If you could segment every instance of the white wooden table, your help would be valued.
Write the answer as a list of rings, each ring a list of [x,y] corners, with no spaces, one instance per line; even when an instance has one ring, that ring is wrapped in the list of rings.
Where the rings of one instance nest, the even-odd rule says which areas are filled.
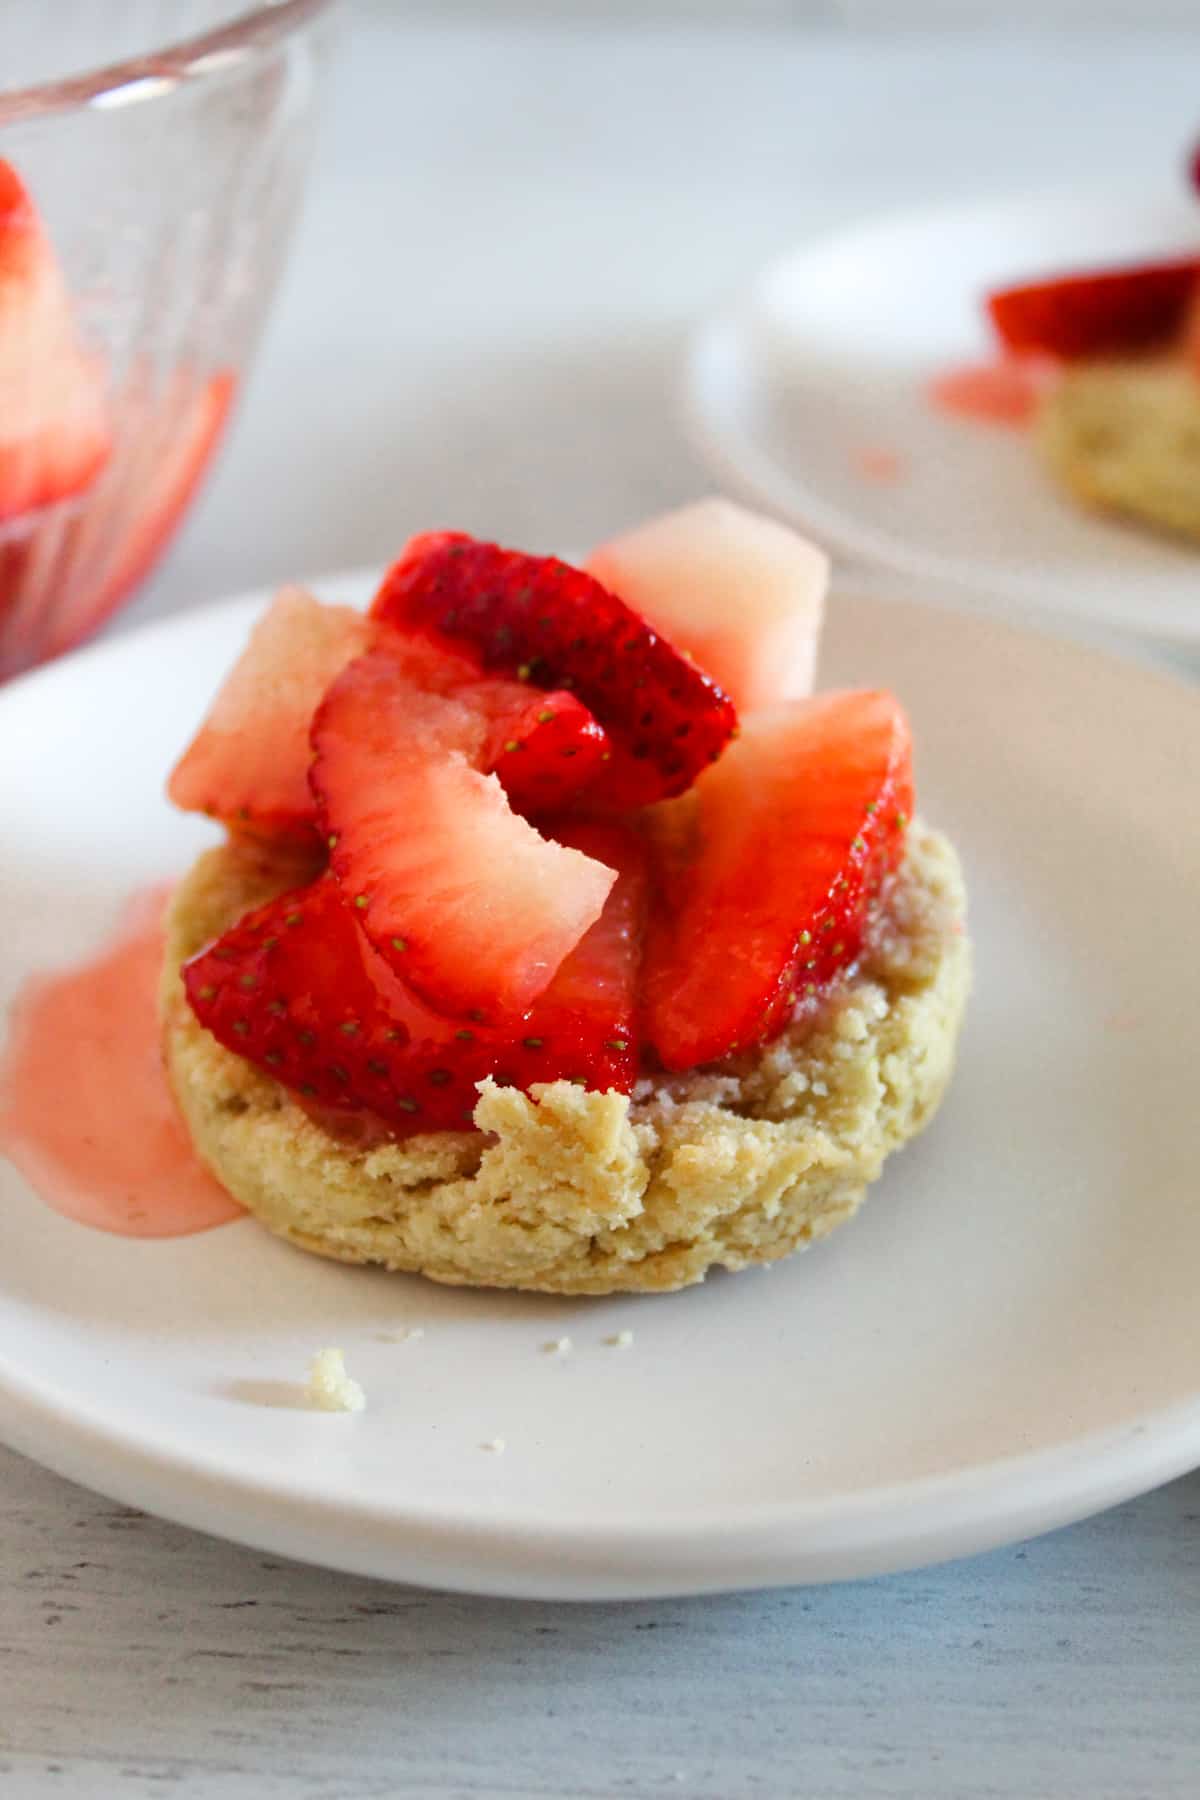
[[[1151,177],[1198,123],[1194,42],[984,43],[705,31],[407,29],[377,0],[342,59],[313,197],[274,324],[224,465],[169,565],[128,622],[262,581],[386,558],[411,528],[446,522],[545,547],[579,544],[706,485],[671,410],[681,329],[762,259],[814,224],[911,198],[1145,169]],[[93,1796],[296,1800],[660,1794],[982,1800],[1162,1800],[1200,1794],[1200,1475],[1044,1541],[930,1573],[832,1589],[619,1607],[553,1608],[436,1597],[288,1565],[127,1512],[0,1451],[0,1792],[17,1800]]]

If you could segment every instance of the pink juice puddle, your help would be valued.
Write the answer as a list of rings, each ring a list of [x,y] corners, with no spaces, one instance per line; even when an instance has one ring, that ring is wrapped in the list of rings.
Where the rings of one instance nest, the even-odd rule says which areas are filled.
[[[0,1061],[0,1149],[19,1168],[46,1204],[68,1218],[120,1235],[151,1238],[191,1235],[238,1217],[243,1211],[197,1159],[165,1078],[162,1063],[156,998],[164,946],[162,915],[169,888],[158,887],[135,898],[115,938],[92,959],[73,970],[29,980],[15,1003],[10,1038]]]
[[[852,460],[857,473],[865,479],[873,482],[885,484],[900,481],[905,473],[904,459],[895,452],[884,447],[875,445],[863,445],[855,451]]]
[[[1000,358],[947,370],[929,383],[928,396],[935,409],[949,415],[985,423],[1017,427],[1025,426],[1031,421],[1054,370],[1053,358]]]

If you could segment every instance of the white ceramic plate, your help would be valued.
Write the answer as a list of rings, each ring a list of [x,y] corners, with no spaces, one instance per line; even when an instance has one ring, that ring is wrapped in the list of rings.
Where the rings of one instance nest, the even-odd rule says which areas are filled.
[[[790,517],[848,556],[956,587],[962,599],[1052,610],[1075,619],[1135,630],[1176,643],[1200,642],[1200,551],[1088,514],[1061,497],[1043,470],[1026,432],[940,415],[927,400],[929,377],[992,351],[980,301],[988,288],[1049,272],[1200,249],[1200,203],[1182,194],[1072,190],[902,213],[858,224],[808,244],[763,272],[736,303],[695,335],[686,366],[686,406],[694,434],[723,480]],[[865,476],[861,460],[881,452],[898,460],[895,480]]]
[[[1200,1218],[1195,1073],[1200,1064],[1200,998],[1195,945],[1200,859],[1194,780],[1200,760],[1200,698],[1168,678],[974,617],[843,593],[832,602],[825,681],[894,685],[914,715],[923,811],[953,831],[969,869],[979,976],[957,1079],[934,1127],[888,1168],[857,1221],[808,1255],[669,1297],[573,1301],[454,1290],[307,1258],[245,1220],[184,1241],[136,1241],[95,1233],[47,1210],[0,1158],[0,1436],[58,1470],[122,1500],[270,1550],[375,1575],[475,1590],[562,1597],[645,1595],[857,1576],[974,1551],[1079,1517],[1200,1463]],[[76,656],[0,695],[0,1005],[26,972],[73,959],[103,937],[131,888],[183,868],[212,829],[172,814],[160,796],[163,773],[244,636],[255,598],[189,616]],[[340,1343],[370,1402],[361,1416],[314,1415],[297,1403],[310,1353]],[[563,1333],[576,1348],[561,1362],[540,1347]],[[380,1334],[420,1324],[420,1342],[383,1342]],[[603,1340],[628,1327],[636,1339],[624,1350]]]

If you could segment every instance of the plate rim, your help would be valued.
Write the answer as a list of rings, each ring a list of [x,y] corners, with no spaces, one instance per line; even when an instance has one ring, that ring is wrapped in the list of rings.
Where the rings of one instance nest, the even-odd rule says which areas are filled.
[[[78,1403],[0,1350],[0,1439],[66,1477],[185,1525],[323,1566],[472,1592],[550,1598],[632,1598],[860,1577],[970,1554],[1073,1521],[1200,1465],[1200,1378],[1189,1397],[1044,1447],[840,1496],[749,1502],[708,1514],[611,1521],[574,1511],[549,1526],[543,1517],[505,1515],[489,1504],[455,1508],[358,1504],[223,1466],[216,1451],[161,1449],[128,1426],[112,1427],[78,1411]],[[218,615],[250,614],[269,600],[271,587],[257,587],[107,637],[20,679],[0,693],[0,713],[16,699],[114,657],[154,650],[156,641],[208,630]],[[1176,672],[1064,636],[992,617],[984,629],[1088,662],[1163,691],[1200,714],[1200,690]],[[373,572],[341,570],[306,582],[317,593],[351,600],[369,590]],[[936,616],[942,630],[953,617],[977,633],[981,620],[941,602],[915,601],[900,593],[889,602]],[[842,600],[889,603],[851,574],[836,581]]]
[[[817,1504],[773,1501],[717,1521],[658,1517],[639,1526],[598,1524],[576,1514],[548,1530],[544,1519],[496,1520],[487,1507],[459,1510],[358,1506],[213,1467],[211,1456],[175,1456],[76,1416],[62,1400],[24,1396],[5,1359],[0,1360],[0,1426],[5,1444],[56,1472],[112,1499],[236,1543],[344,1572],[498,1597],[593,1600],[665,1597],[794,1584],[820,1584],[918,1568],[983,1552],[1081,1520],[1200,1466],[1200,1396],[1160,1410],[1126,1427],[1104,1427],[1050,1447]],[[955,1507],[964,1489],[980,1489],[984,1503],[967,1516]],[[1082,1466],[1089,1476],[1071,1488],[1063,1479]],[[1128,1447],[1136,1442],[1144,1453],[1132,1463]]]

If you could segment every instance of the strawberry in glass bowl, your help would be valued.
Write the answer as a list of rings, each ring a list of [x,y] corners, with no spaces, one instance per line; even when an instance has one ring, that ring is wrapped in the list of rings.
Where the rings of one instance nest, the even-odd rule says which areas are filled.
[[[52,657],[94,632],[152,571],[184,518],[218,449],[275,285],[307,162],[315,78],[324,62],[332,7],[328,0],[285,0],[231,17],[228,5],[202,0],[181,15],[168,1],[55,11],[17,0],[0,25],[5,87],[0,88],[0,680]]]

